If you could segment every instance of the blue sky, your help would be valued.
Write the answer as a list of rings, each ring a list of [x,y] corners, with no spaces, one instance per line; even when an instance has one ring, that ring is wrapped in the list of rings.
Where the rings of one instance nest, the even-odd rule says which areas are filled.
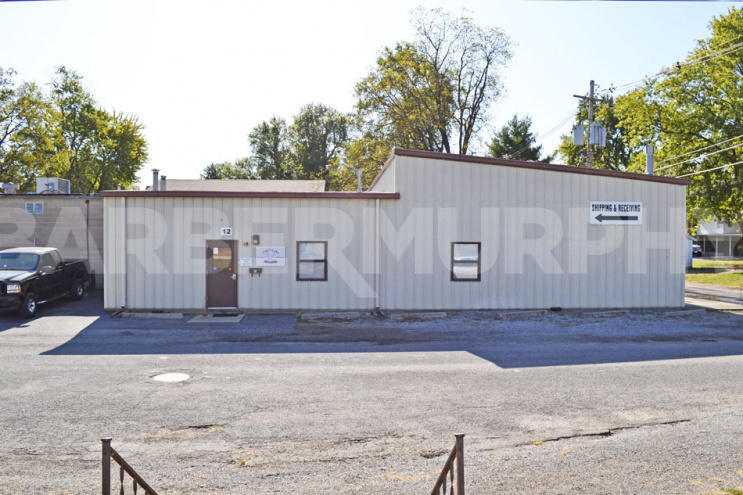
[[[354,84],[372,68],[381,47],[413,38],[409,12],[418,6],[440,7],[458,14],[465,7],[479,25],[501,27],[514,41],[514,56],[503,74],[506,94],[494,108],[490,129],[494,131],[515,113],[532,115],[534,132],[544,135],[577,107],[573,94],[586,94],[591,78],[603,89],[636,81],[686,57],[697,39],[708,37],[708,21],[735,5],[727,2],[581,2],[500,0],[431,2],[420,0],[385,0],[366,2],[293,0],[281,2],[242,0],[64,0],[55,2],[0,2],[0,67],[16,69],[19,79],[48,84],[57,65],[66,65],[84,77],[83,82],[104,108],[136,115],[146,125],[145,134],[150,146],[150,160],[141,175],[145,184],[154,166],[171,178],[196,178],[208,163],[234,160],[249,154],[247,135],[256,124],[275,115],[290,119],[304,103],[322,103],[344,111],[352,111]],[[546,152],[555,148],[560,134],[570,132],[570,120],[543,142]]]

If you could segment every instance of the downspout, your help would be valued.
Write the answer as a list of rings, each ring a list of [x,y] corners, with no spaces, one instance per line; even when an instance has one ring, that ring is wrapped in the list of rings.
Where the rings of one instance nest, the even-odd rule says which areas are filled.
[[[379,311],[380,307],[380,249],[381,245],[380,232],[380,199],[376,198],[375,203],[375,272],[375,310]]]
[[[123,275],[123,299],[122,309],[126,309],[127,305],[128,282],[127,261],[127,247],[128,243],[127,236],[127,218],[126,197],[122,197],[123,219],[123,231],[124,235],[123,250],[123,258],[122,262],[123,272],[122,277]]]
[[[90,270],[90,260],[89,239],[90,235],[89,230],[89,210],[90,200],[86,198],[85,202],[86,206],[86,259],[88,262],[88,266]],[[88,274],[89,283],[95,288],[95,275],[93,271],[92,276],[92,282],[90,281],[91,277],[91,273]]]
[[[89,239],[90,234],[89,233],[89,212],[90,200],[86,198],[85,202],[86,206],[86,257],[88,261],[89,262],[90,262]]]

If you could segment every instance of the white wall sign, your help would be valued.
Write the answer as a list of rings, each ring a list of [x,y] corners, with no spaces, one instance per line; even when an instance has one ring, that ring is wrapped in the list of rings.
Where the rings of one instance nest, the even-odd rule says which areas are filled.
[[[233,235],[233,228],[231,227],[222,227],[221,230],[221,236],[224,237],[228,237]]]
[[[642,202],[623,202],[601,201],[592,201],[590,204],[590,224],[599,225],[642,225],[642,215],[643,213]]]
[[[246,267],[245,266],[249,267],[252,266],[252,258],[240,258],[240,266]]]
[[[286,262],[285,255],[285,247],[258,246],[260,247],[256,247],[256,266],[261,267],[281,266],[285,266]]]

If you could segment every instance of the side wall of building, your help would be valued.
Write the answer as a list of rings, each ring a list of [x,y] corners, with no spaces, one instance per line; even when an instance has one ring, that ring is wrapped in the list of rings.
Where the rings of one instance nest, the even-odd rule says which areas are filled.
[[[385,165],[385,167],[376,181],[370,189],[370,191],[377,192],[399,192],[396,188],[396,163],[394,158],[392,161]]]
[[[574,173],[397,156],[394,165],[395,183],[401,195],[400,201],[383,202],[380,223],[381,246],[380,305],[386,309],[437,309],[681,307],[684,303],[685,188],[681,185]],[[590,201],[612,201],[643,202],[643,225],[590,225]],[[477,282],[454,282],[450,280],[452,242],[481,242],[481,280]]]
[[[206,240],[221,239],[221,227],[231,227],[235,235],[223,238],[237,240],[238,258],[252,258],[255,264],[256,248],[250,242],[254,234],[260,235],[260,245],[284,247],[286,252],[286,267],[264,267],[261,276],[250,276],[248,266],[238,266],[238,307],[245,311],[286,311],[300,309],[336,310],[371,309],[375,306],[373,269],[375,256],[374,212],[375,200],[355,199],[302,199],[163,197],[105,198],[106,252],[105,308],[111,310],[124,307],[135,310],[158,309],[200,311],[205,307],[206,281]],[[328,241],[328,281],[296,281],[297,241]]]
[[[100,288],[103,284],[103,253],[104,249],[103,202],[102,198],[95,196],[65,195],[0,195],[0,249],[35,246],[58,248],[64,257],[70,259],[89,259],[91,271],[95,272],[96,286]],[[43,204],[43,210],[37,209],[38,214],[26,213],[26,203]]]

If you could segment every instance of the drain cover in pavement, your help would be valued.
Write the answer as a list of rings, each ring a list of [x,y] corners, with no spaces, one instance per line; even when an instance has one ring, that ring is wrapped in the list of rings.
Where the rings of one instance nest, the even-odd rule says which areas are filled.
[[[187,380],[190,378],[189,375],[181,373],[165,373],[152,377],[153,380],[164,382],[179,382]]]

